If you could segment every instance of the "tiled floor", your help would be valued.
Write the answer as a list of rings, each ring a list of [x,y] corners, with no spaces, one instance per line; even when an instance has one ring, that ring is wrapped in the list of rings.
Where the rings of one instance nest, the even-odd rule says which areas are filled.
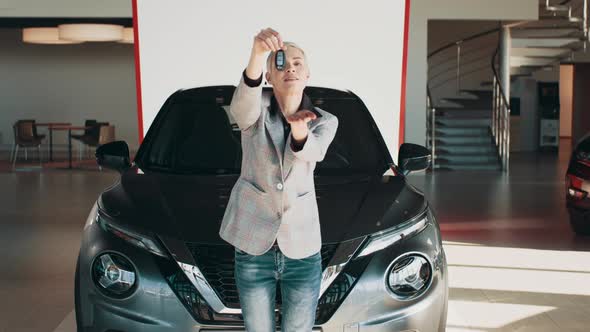
[[[565,173],[571,150],[569,141],[563,140],[558,153],[526,154],[512,154],[510,173],[482,172],[441,172],[430,175],[411,176],[411,182],[423,190],[438,214],[449,264],[450,300],[447,332],[479,331],[590,331],[590,237],[577,237],[570,231],[565,203]]]
[[[438,215],[448,258],[450,279],[450,302],[447,332],[560,331],[590,331],[590,238],[575,237],[569,228],[564,199],[564,176],[569,154],[568,142],[564,142],[558,154],[513,154],[511,172],[507,174],[492,172],[443,172],[411,175],[410,182],[424,191]],[[13,172],[0,172],[0,235],[2,268],[0,272],[0,331],[73,331],[73,275],[82,226],[90,208],[100,191],[114,182],[119,175],[111,171],[99,172],[92,166],[72,171],[48,169]]]

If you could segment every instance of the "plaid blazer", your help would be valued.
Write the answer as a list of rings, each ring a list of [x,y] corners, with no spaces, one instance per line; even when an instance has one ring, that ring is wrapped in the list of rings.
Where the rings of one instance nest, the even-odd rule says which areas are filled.
[[[262,84],[256,87],[247,86],[242,78],[234,93],[229,112],[241,130],[243,158],[240,176],[232,189],[219,232],[220,237],[240,250],[253,255],[261,255],[269,250],[276,239],[281,250],[287,257],[295,259],[305,258],[321,250],[321,233],[314,181],[314,170],[317,162],[322,160],[337,131],[338,120],[335,116],[316,107],[314,111],[322,115],[308,123],[309,131],[307,139],[301,150],[295,152],[291,147],[291,134],[285,139],[280,112],[270,112],[270,98],[262,97]]]

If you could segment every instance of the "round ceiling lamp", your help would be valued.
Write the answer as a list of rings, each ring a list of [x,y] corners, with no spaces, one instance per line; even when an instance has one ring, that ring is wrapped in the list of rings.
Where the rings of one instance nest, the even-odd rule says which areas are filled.
[[[37,27],[33,28],[23,28],[22,33],[22,38],[23,42],[27,43],[42,44],[75,44],[82,43],[79,41],[63,40],[59,38],[58,29],[57,27]]]
[[[62,24],[58,26],[59,32],[59,38],[62,39],[76,41],[89,41],[93,42],[102,41],[118,41],[123,39],[123,26],[110,24]]]
[[[117,42],[124,43],[133,44],[134,42],[134,33],[133,28],[129,27],[125,27],[123,31],[123,39]]]

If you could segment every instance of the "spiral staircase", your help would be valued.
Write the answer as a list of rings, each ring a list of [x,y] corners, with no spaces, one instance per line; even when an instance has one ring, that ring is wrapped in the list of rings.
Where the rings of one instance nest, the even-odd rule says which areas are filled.
[[[574,53],[586,49],[588,36],[587,0],[554,1],[542,0],[539,4],[539,20],[522,22],[500,22],[498,28],[488,30],[446,45],[429,53],[429,69],[427,111],[427,145],[433,152],[433,170],[508,170],[510,147],[510,110],[509,95],[500,83],[499,67],[509,68],[510,81],[520,77],[533,75],[536,71],[547,70],[564,60],[570,60]],[[503,38],[509,40],[507,57],[498,56]],[[503,32],[509,26],[509,35]],[[501,61],[509,61],[509,66]],[[451,84],[453,92],[449,92]]]

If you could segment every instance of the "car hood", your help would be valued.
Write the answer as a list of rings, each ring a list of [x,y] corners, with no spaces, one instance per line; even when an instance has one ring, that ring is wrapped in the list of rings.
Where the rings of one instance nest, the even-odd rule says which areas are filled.
[[[134,228],[180,239],[184,241],[208,244],[227,244],[218,234],[225,208],[232,188],[238,177],[237,175],[182,175],[143,171],[133,166],[122,174],[120,181],[102,193],[99,202],[100,208],[107,214],[122,224],[126,224]],[[320,215],[323,243],[335,243],[368,235],[394,226],[410,219],[423,211],[426,204],[422,193],[406,183],[403,176],[377,176],[357,175],[355,176],[324,176],[315,178],[317,199]]]

